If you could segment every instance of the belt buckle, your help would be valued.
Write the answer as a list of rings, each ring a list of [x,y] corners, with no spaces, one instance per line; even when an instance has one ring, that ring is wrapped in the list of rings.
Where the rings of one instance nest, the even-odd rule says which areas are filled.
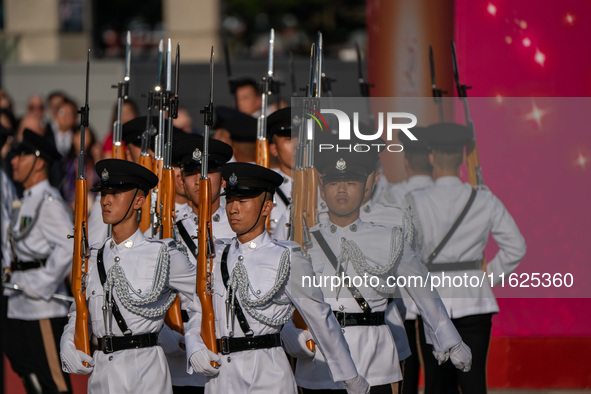
[[[108,354],[112,353],[114,352],[113,343],[113,335],[107,335],[102,338],[102,349],[103,353]]]
[[[222,347],[221,351],[222,355],[226,355],[231,353],[230,350],[230,345],[229,343],[230,337],[224,336],[221,339],[221,343]]]

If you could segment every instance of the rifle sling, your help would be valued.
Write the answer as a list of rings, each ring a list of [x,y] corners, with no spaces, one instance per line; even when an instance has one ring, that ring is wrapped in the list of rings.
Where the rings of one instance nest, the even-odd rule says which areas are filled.
[[[311,232],[317,241],[320,247],[328,259],[335,270],[336,271],[336,275],[340,277],[345,274],[343,267],[339,265],[337,257],[334,254],[319,230]],[[371,308],[367,302],[363,297],[360,291],[351,283],[353,281],[344,281],[349,283],[344,285],[353,296],[356,301],[363,312],[364,313],[370,313],[372,312]]]
[[[113,302],[112,311],[113,316],[115,319],[117,324],[121,331],[125,336],[132,335],[131,331],[128,327],[120,311],[116,302]],[[103,287],[106,280],[106,273],[104,265],[103,257],[104,245],[99,251],[97,257],[97,266],[100,280]]]
[[[287,207],[289,207],[290,203],[290,201],[289,199],[282,190],[278,187],[276,189],[277,196],[278,195],[285,205]]]
[[[177,228],[182,239],[187,247],[195,258],[197,261],[198,257],[198,249],[193,240],[184,226],[181,221],[179,221],[175,224],[177,224]]]
[[[434,260],[441,251],[446,244],[457,229],[466,215],[470,208],[475,198],[477,193],[477,189],[472,189],[471,194],[465,206],[460,214],[452,226],[439,244],[429,256],[426,265],[431,266]]]
[[[238,320],[240,326],[242,330],[246,337],[251,337],[255,334],[250,327],[243,312],[238,300],[238,297],[234,297],[234,305],[235,315]],[[227,299],[231,299],[232,297],[233,290],[228,288],[229,273],[227,265],[227,257],[230,249],[230,245],[227,245],[223,252],[221,262],[221,271],[223,283],[226,289],[227,293]]]

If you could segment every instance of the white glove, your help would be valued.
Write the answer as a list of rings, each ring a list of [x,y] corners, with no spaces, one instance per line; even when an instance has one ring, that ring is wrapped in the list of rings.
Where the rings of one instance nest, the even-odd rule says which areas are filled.
[[[311,333],[307,330],[298,329],[294,324],[292,320],[284,325],[284,326],[280,333],[281,341],[286,352],[291,356],[296,358],[309,359],[314,357],[315,353],[307,348],[306,343],[309,340],[313,340]]]
[[[472,362],[472,358],[471,349],[462,341],[450,349],[450,359],[456,368],[464,372],[470,371]]]
[[[366,394],[370,393],[370,385],[361,375],[357,375],[355,378],[347,380],[343,382],[346,390],[348,394]]]
[[[94,366],[94,362],[93,358],[82,351],[77,350],[72,340],[71,343],[71,347],[68,343],[68,346],[62,347],[60,355],[62,363],[62,368],[64,372],[72,374],[88,374],[92,372]],[[82,364],[84,362],[90,365],[88,367]]]
[[[182,348],[180,344],[184,344],[185,340],[184,336],[176,331],[171,329],[164,325],[158,336],[158,343],[162,348],[164,352],[167,356],[184,355],[185,353],[184,349]]]
[[[23,292],[27,297],[33,299],[37,300],[43,298],[32,288],[27,286],[27,287],[22,286]]]
[[[219,355],[212,352],[208,349],[200,349],[192,354],[190,358],[190,362],[195,372],[202,375],[206,377],[210,377],[215,376],[219,373],[219,367],[213,367],[210,362],[215,362],[219,365],[221,358]]]

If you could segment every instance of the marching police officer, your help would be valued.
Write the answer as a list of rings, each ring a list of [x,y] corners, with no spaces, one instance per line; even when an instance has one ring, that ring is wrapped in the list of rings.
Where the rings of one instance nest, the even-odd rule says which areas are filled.
[[[312,244],[308,249],[317,279],[322,282],[324,277],[353,278],[347,282],[343,280],[340,286],[321,286],[322,290],[343,330],[357,368],[368,380],[374,393],[392,393],[391,384],[403,380],[392,330],[402,325],[395,303],[388,303],[388,298],[396,289],[395,283],[390,280],[396,276],[406,277],[417,276],[426,277],[426,271],[422,270],[413,248],[414,232],[408,216],[407,220],[397,220],[392,227],[363,222],[360,218],[360,208],[366,194],[371,192],[371,185],[367,183],[367,178],[376,168],[378,162],[377,153],[352,151],[317,156],[315,164],[321,175],[320,187],[321,195],[328,208],[328,220],[322,221],[311,229]],[[470,352],[447,317],[444,307],[436,294],[420,286],[410,287],[408,291],[417,301],[433,334],[435,348],[446,357],[451,357],[458,369],[469,370],[471,359]],[[296,378],[299,385],[306,389],[338,390],[343,388],[331,380],[321,355],[310,354],[299,358],[296,367]],[[284,335],[288,336],[301,335],[297,329],[290,328]],[[360,281],[354,279],[374,277],[375,282],[364,279]],[[305,348],[300,340],[300,349]]]
[[[21,378],[28,393],[54,392],[71,392],[69,377],[61,371],[59,356],[59,338],[65,324],[68,307],[65,302],[52,298],[54,294],[66,294],[65,280],[72,264],[72,241],[66,237],[72,230],[72,213],[61,197],[59,191],[49,184],[48,173],[51,163],[61,158],[57,150],[40,136],[25,128],[22,140],[15,150],[17,155],[11,160],[14,181],[20,183],[24,189],[23,198],[14,206],[8,230],[12,258],[10,283],[18,285],[23,291],[10,293],[8,301],[7,337],[11,339],[5,342],[7,355],[15,371]]]
[[[265,229],[265,221],[273,207],[272,199],[276,188],[282,183],[282,177],[271,170],[248,163],[230,163],[223,167],[222,174],[225,181],[226,210],[230,224],[236,235],[233,239],[217,240],[213,272],[213,305],[219,354],[215,354],[206,348],[200,336],[201,322],[200,303],[196,302],[197,310],[187,326],[186,341],[189,369],[208,376],[206,393],[223,393],[253,392],[262,393],[296,393],[297,389],[289,363],[281,345],[279,330],[291,318],[295,305],[307,323],[318,346],[326,354],[327,364],[335,381],[343,381],[349,393],[367,393],[369,388],[366,381],[357,372],[337,322],[318,289],[303,286],[303,278],[314,274],[308,261],[304,258],[296,244],[272,239]],[[211,361],[219,363],[219,369],[212,366]]]
[[[70,309],[69,320],[61,339],[63,369],[71,373],[89,374],[88,389],[90,393],[126,393],[147,392],[172,393],[172,388],[169,370],[162,348],[157,346],[158,334],[162,327],[165,313],[176,297],[177,292],[182,292],[188,299],[193,297],[195,281],[195,268],[170,239],[158,240],[147,240],[138,227],[137,215],[149,190],[157,185],[158,179],[151,171],[135,163],[114,159],[107,159],[96,163],[96,170],[102,182],[93,189],[101,192],[101,204],[103,221],[112,226],[112,236],[96,247],[92,247],[86,289],[89,317],[92,333],[98,338],[99,348],[91,357],[76,349],[73,341],[76,315],[75,305]]]
[[[498,284],[502,273],[509,274],[515,269],[525,254],[526,245],[513,219],[499,199],[485,186],[474,187],[459,180],[460,168],[464,158],[463,148],[471,140],[472,132],[465,126],[449,123],[442,123],[429,126],[428,140],[432,150],[429,157],[433,170],[434,183],[431,187],[409,193],[409,200],[413,209],[415,227],[417,231],[421,257],[433,276],[446,274],[452,278],[477,275],[481,279],[484,251],[489,235],[492,234],[500,249],[493,259],[486,266],[486,273],[492,276],[492,285]],[[425,357],[425,389],[427,394],[445,392],[456,377],[463,393],[486,393],[486,362],[491,333],[492,317],[499,310],[488,280],[482,286],[442,287],[438,289],[449,315],[457,329],[473,351],[473,366],[471,372],[457,375],[448,363],[440,366]],[[429,352],[432,348],[422,343],[423,352]]]

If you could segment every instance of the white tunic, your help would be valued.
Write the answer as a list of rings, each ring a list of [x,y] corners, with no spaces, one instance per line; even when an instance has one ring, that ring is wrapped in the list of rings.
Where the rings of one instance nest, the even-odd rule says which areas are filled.
[[[123,269],[128,282],[141,295],[146,296],[152,288],[156,265],[156,260],[161,248],[165,246],[170,256],[169,274],[162,294],[150,307],[157,307],[164,304],[171,290],[176,289],[186,296],[191,298],[195,284],[195,269],[184,255],[177,250],[172,240],[154,241],[146,239],[139,229],[129,239],[117,245],[109,237],[105,243],[103,258],[106,273],[118,262]],[[146,348],[121,350],[107,355],[100,350],[95,351],[93,355],[95,365],[88,381],[88,393],[172,393],[172,386],[166,358],[160,345]],[[100,282],[96,261],[98,250],[93,248],[91,252],[86,293],[89,313],[89,323],[93,335],[100,338],[106,334],[102,311],[104,295],[103,287]],[[114,297],[122,315],[133,335],[159,332],[164,322],[164,315],[153,318],[148,318],[135,314],[123,306],[115,290]],[[75,304],[70,308],[69,321],[62,336],[62,348],[66,341],[73,341],[76,313]],[[116,322],[112,318],[112,330],[115,336],[123,335]],[[137,299],[138,295],[131,295]]]
[[[314,275],[311,265],[304,257],[295,243],[274,241],[265,230],[262,234],[247,244],[241,244],[236,240],[217,240],[216,245],[216,256],[213,269],[213,304],[215,319],[216,338],[229,336],[232,326],[231,322],[226,322],[226,290],[223,284],[220,268],[221,257],[226,246],[230,244],[227,262],[230,275],[241,255],[255,294],[249,294],[251,298],[264,295],[274,286],[277,274],[278,263],[284,251],[291,249],[290,272],[287,281],[275,296],[273,300],[287,303],[279,305],[274,303],[259,311],[268,317],[275,318],[283,316],[292,302],[297,308],[310,328],[318,349],[326,355],[333,378],[338,381],[354,378],[358,374],[350,357],[345,340],[328,304],[323,301],[322,294],[317,288],[302,288],[302,277]],[[297,393],[295,381],[285,353],[281,347],[269,348],[232,353],[222,357],[219,374],[207,380],[206,393],[232,394],[237,393]],[[200,334],[201,328],[201,316],[200,303],[195,301],[196,312],[188,324],[189,328],[186,333],[187,356],[204,347]],[[263,324],[248,314],[241,302],[247,320],[255,336],[279,333],[281,327]],[[237,321],[234,328],[234,337],[245,337]],[[189,362],[188,367],[192,373],[192,368]]]
[[[426,175],[416,175],[410,177],[405,181],[391,185],[389,192],[392,201],[399,205],[408,206],[407,195],[412,191],[424,189],[433,185],[433,181],[431,177]],[[414,320],[418,317],[416,313],[417,309],[412,300],[404,288],[402,288],[402,298],[406,311],[405,320]],[[365,218],[362,218],[367,221],[373,221],[374,223],[383,224],[383,221],[386,216],[380,215],[379,212],[374,212],[370,220]]]
[[[0,239],[1,237],[2,268],[9,267],[12,259],[12,255],[8,239],[7,232],[11,218],[13,201],[17,199],[15,188],[12,182],[3,169],[0,169],[0,196],[1,234]]]
[[[66,288],[64,282],[72,266],[73,239],[67,239],[67,235],[73,233],[72,213],[61,197],[57,189],[54,188],[45,180],[25,190],[20,209],[14,209],[13,214],[12,229],[17,239],[30,230],[29,234],[14,244],[17,258],[25,262],[46,258],[45,266],[40,268],[13,272],[11,278],[11,283],[33,289],[42,299],[31,299],[21,292],[11,292],[8,302],[8,318],[27,320],[36,320],[67,316],[68,306],[65,302],[55,300],[50,297],[55,293],[66,294]]]
[[[401,325],[401,319],[393,303],[389,304],[386,296],[369,286],[356,286],[370,306],[373,312],[386,311],[387,324],[380,326],[361,326],[345,327],[344,332],[358,371],[373,386],[391,383],[402,379],[396,345],[391,330]],[[425,277],[427,273],[419,262],[410,243],[412,239],[412,229],[401,227],[388,227],[364,223],[359,219],[347,227],[340,227],[330,223],[321,223],[311,230],[320,230],[328,245],[337,257],[341,254],[343,243],[348,240],[355,242],[373,267],[388,265],[392,257],[392,251],[400,247],[401,251],[391,271],[383,276],[407,276],[416,275]],[[461,338],[446,314],[442,302],[427,288],[415,288],[408,290],[416,299],[425,315],[425,322],[438,339],[434,344],[437,349],[448,349],[460,342]],[[322,355],[316,353],[314,359],[298,359],[296,370],[296,378],[299,385],[306,388],[319,388],[342,389],[343,385],[333,383],[324,365]],[[322,290],[327,301],[335,312],[363,313],[361,309],[347,288],[342,288],[338,291],[328,286],[323,286]],[[332,277],[336,274],[334,268],[313,237],[313,246],[308,249],[317,278]],[[350,262],[345,272],[351,277],[363,278],[362,274],[357,273]],[[399,232],[404,240],[402,245],[398,245],[391,238],[392,231]]]
[[[279,195],[277,191],[274,196],[274,206],[272,211],[270,215],[270,226],[271,234],[275,237],[275,230],[278,226],[281,218],[287,210],[289,213],[289,205],[286,205],[282,198]],[[283,177],[283,183],[278,187],[281,191],[288,200],[291,200],[292,186],[293,182],[291,176],[282,172],[279,168],[273,169],[273,170]],[[279,234],[281,235],[285,229],[281,229],[282,232]],[[277,239],[283,239],[282,237]]]
[[[513,272],[525,254],[526,248],[525,242],[513,219],[501,202],[485,187],[480,187],[469,211],[452,237],[435,259],[434,263],[468,262],[482,259],[489,234],[492,234],[500,249],[493,259],[487,263],[487,273],[494,275],[494,284],[498,284],[502,273],[508,274]],[[468,201],[472,188],[469,184],[463,184],[458,177],[448,176],[436,179],[432,187],[413,192],[409,195],[414,214],[413,220],[418,234],[422,260],[426,262],[428,257],[437,246],[451,227]],[[483,286],[471,286],[455,288],[443,287],[438,290],[451,318],[457,318],[477,314],[494,313],[498,312],[498,306],[488,280],[484,280]],[[478,269],[466,271],[446,271],[445,274],[452,276],[475,275],[480,278],[484,272]],[[432,276],[438,273],[432,272]]]

